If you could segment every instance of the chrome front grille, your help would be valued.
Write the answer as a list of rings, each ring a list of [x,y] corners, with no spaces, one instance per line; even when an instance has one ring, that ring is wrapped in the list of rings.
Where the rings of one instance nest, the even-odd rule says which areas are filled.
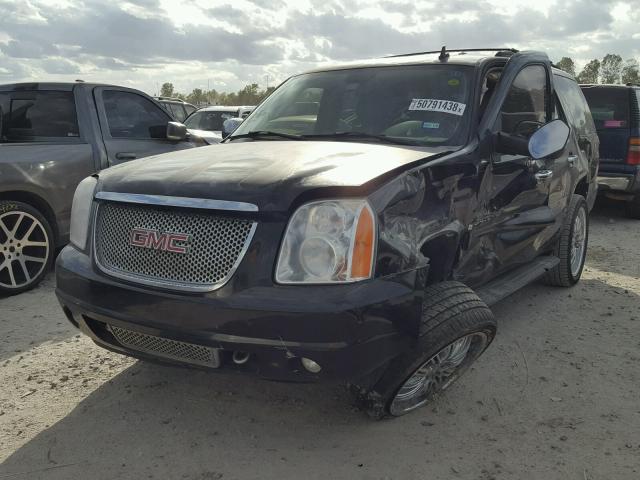
[[[201,345],[193,344],[135,332],[130,330],[114,326],[109,326],[109,329],[119,343],[125,347],[141,352],[148,353],[165,358],[215,368],[219,367],[220,364],[219,353],[217,349]]]
[[[102,202],[98,204],[94,235],[94,251],[97,265],[106,273],[136,282],[177,289],[200,291],[212,290],[221,286],[232,276],[250,243],[256,224],[249,220],[216,215],[203,210],[191,210],[115,202]],[[180,253],[154,248],[144,248],[132,245],[132,232],[141,230],[161,233],[186,234],[190,240],[177,243],[186,252]]]

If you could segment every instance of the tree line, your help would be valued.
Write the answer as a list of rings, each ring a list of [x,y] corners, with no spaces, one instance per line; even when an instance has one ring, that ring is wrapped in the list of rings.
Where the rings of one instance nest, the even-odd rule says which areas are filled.
[[[260,89],[258,84],[255,83],[247,85],[238,91],[229,93],[225,92],[219,92],[214,89],[208,91],[196,87],[191,93],[185,94],[176,92],[172,83],[168,82],[162,84],[160,91],[160,96],[178,98],[195,105],[256,105],[270,94],[276,87],[269,87],[265,89]]]
[[[606,54],[602,60],[594,59],[589,61],[580,72],[576,76],[576,66],[574,60],[569,57],[563,57],[555,66],[573,75],[579,83],[592,84],[640,84],[640,67],[639,63],[635,58],[631,58],[624,61],[620,55],[614,54]]]

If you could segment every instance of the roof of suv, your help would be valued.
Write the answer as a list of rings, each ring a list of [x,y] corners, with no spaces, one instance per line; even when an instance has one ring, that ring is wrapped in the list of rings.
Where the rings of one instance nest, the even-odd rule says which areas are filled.
[[[167,97],[157,96],[152,98],[156,99],[155,100],[163,102],[171,103],[184,104],[191,105],[191,104],[181,99],[172,97]]]
[[[222,106],[208,106],[200,108],[199,111],[212,111],[231,112],[236,111],[240,109],[252,109],[256,107],[254,106],[224,106],[220,105]]]
[[[640,84],[580,84],[581,87],[592,88],[623,89],[636,88],[640,88]]]
[[[339,64],[334,64],[325,66],[310,70],[310,72],[356,68],[399,65],[434,64],[452,63],[466,65],[476,65],[485,60],[493,58],[507,58],[518,51],[506,48],[502,49],[492,49],[483,50],[479,49],[457,50],[450,50],[446,51],[447,58],[444,61],[440,59],[442,54],[441,52],[421,52],[417,53],[396,55],[373,59],[361,60]]]
[[[105,87],[129,88],[131,87],[124,87],[110,84],[79,81],[74,82],[26,82],[6,84],[0,85],[0,91],[27,90],[52,90],[71,91],[76,86],[83,85],[81,86],[98,87],[96,86]]]
[[[500,49],[496,48],[491,48],[487,49],[448,50],[445,52],[448,56],[444,60],[441,60],[442,52],[431,52],[397,55],[379,58],[349,62],[341,64],[336,64],[328,65],[310,70],[304,73],[310,73],[346,69],[406,65],[431,64],[450,64],[476,66],[484,61],[504,59],[505,64],[509,57],[516,53],[535,53],[532,51],[525,51],[519,52],[515,49],[505,48]],[[570,74],[552,66],[553,73],[559,75],[565,76],[572,79],[575,78]]]

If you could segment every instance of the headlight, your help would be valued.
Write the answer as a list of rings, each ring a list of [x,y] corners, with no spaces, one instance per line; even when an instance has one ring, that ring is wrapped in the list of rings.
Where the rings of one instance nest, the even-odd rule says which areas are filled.
[[[286,284],[315,283],[346,283],[367,279],[372,276],[376,236],[376,223],[374,213],[365,199],[346,199],[313,202],[302,206],[294,214],[289,222],[281,249],[276,270],[276,282]]]
[[[71,243],[81,250],[85,249],[87,240],[90,214],[94,193],[97,183],[96,177],[86,177],[77,187],[73,199],[71,215],[70,236]]]

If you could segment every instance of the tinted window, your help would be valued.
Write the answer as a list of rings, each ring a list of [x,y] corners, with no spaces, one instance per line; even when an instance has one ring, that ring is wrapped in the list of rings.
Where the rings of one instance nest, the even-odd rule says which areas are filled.
[[[192,113],[197,110],[197,108],[191,105],[184,105],[184,106],[186,113],[187,116],[191,114]]]
[[[161,138],[166,138],[166,126],[169,119],[166,113],[159,107],[151,101],[136,93],[112,90],[105,90],[102,95],[111,136],[115,138],[134,138],[138,139]]]
[[[469,100],[473,87],[473,67],[458,65],[414,65],[410,66],[377,67],[340,70],[310,73],[293,77],[271,94],[233,134],[239,135],[252,131],[264,130],[299,135],[329,135],[347,133],[384,136],[417,145],[460,145],[466,141],[471,110]]]
[[[580,88],[575,81],[565,77],[555,75],[554,79],[555,87],[564,111],[568,114],[569,120],[573,125],[579,135],[585,135],[595,132],[595,127],[588,105]]]
[[[28,142],[45,141],[52,138],[73,139],[79,137],[79,132],[73,92],[45,91],[0,93],[0,105],[2,109],[2,142]]]
[[[168,105],[170,111],[175,119],[181,122],[183,122],[186,117],[185,111],[184,110],[181,104],[167,104],[167,107]]]
[[[582,90],[590,108],[595,125],[598,130],[614,128],[629,128],[629,90],[625,88],[587,87],[583,87]]]
[[[518,74],[510,88],[502,107],[499,119],[500,124],[498,129],[508,134],[529,136],[541,125],[547,122],[547,97],[548,87],[546,69],[540,65],[533,65],[525,68]]]
[[[226,119],[237,117],[237,111],[211,111],[201,110],[194,113],[185,121],[185,124],[188,128],[211,131],[221,131],[223,123]]]

